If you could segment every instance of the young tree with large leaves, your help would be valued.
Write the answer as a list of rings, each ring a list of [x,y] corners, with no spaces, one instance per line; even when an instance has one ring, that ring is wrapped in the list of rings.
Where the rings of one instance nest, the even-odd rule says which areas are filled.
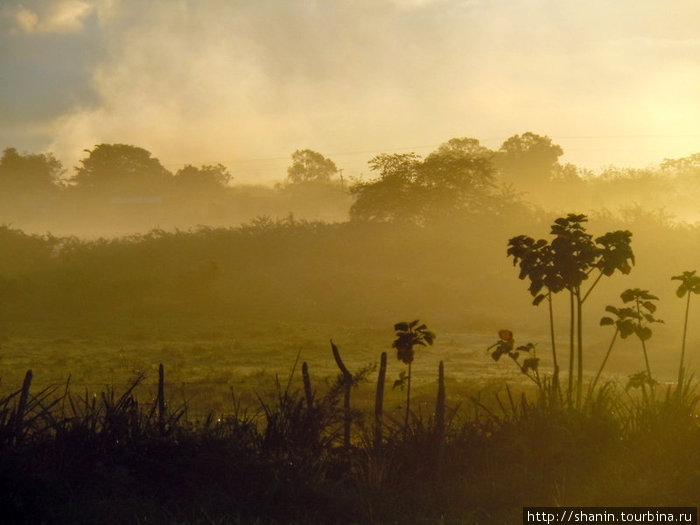
[[[412,369],[412,365],[415,355],[415,346],[421,346],[432,345],[435,338],[435,334],[427,328],[426,324],[422,324],[418,319],[411,322],[401,322],[394,325],[396,337],[391,347],[397,350],[397,358],[404,363],[408,365],[408,374],[406,378],[407,386],[407,392],[405,416],[404,431],[407,431],[409,422]]]
[[[577,370],[576,395],[576,406],[581,407],[583,376],[583,305],[602,277],[611,275],[617,271],[628,275],[634,262],[634,255],[631,246],[631,232],[621,230],[607,233],[595,239],[585,229],[586,215],[570,214],[554,221],[550,233],[556,237],[550,242],[543,240],[536,241],[530,237],[522,235],[510,239],[507,255],[513,257],[513,265],[520,265],[519,279],[529,278],[531,283],[529,289],[536,305],[547,297],[551,308],[551,294],[564,290],[569,290],[570,317],[569,346],[569,370],[567,400],[571,404],[573,393],[574,362]],[[588,288],[584,288],[584,283],[593,273],[596,277]],[[554,342],[553,317],[550,308],[550,330]],[[556,351],[553,343],[553,351],[556,375],[557,371]]]
[[[700,276],[696,275],[696,271],[686,271],[681,274],[671,278],[682,282],[676,291],[676,295],[680,298],[687,297],[685,311],[680,362],[679,368],[678,381],[679,389],[682,384],[685,374],[684,363],[689,311],[691,294],[700,295]]]

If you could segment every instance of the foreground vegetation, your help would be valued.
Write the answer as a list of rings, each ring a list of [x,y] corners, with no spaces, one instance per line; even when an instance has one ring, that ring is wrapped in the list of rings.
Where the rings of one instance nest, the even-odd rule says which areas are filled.
[[[166,397],[162,370],[160,391],[144,402],[135,395],[141,377],[121,393],[108,389],[99,395],[75,392],[69,384],[33,392],[29,373],[22,388],[0,401],[0,501],[4,523],[169,523],[519,523],[522,505],[697,505],[700,486],[700,424],[696,416],[698,390],[688,381],[658,391],[653,399],[610,383],[589,392],[580,408],[554,402],[550,384],[535,392],[506,390],[492,396],[464,400],[462,407],[446,402],[444,373],[435,376],[434,401],[428,411],[412,411],[406,421],[382,410],[383,376],[379,374],[374,418],[341,400],[368,374],[345,371],[328,387],[311,382],[306,365],[301,373],[277,384],[273,397],[260,397],[254,407],[234,401],[232,414],[195,421],[187,418],[186,408]]]
[[[0,400],[0,505],[7,523],[292,523],[511,523],[519,521],[523,506],[696,506],[700,486],[700,421],[696,415],[700,396],[686,370],[685,356],[691,295],[700,294],[700,278],[691,270],[671,278],[680,282],[675,295],[686,298],[678,381],[662,388],[652,374],[647,349],[659,297],[638,288],[625,290],[620,298],[632,307],[608,306],[600,324],[615,326],[615,333],[596,376],[584,390],[582,304],[603,276],[630,272],[635,261],[630,231],[613,231],[595,239],[585,230],[586,216],[572,214],[552,224],[553,243],[522,236],[511,238],[508,254],[520,268],[520,278],[528,278],[535,305],[548,300],[553,370],[550,375],[542,368],[533,343],[516,346],[513,331],[502,329],[487,351],[495,362],[507,355],[535,388],[506,388],[492,396],[472,395],[467,409],[448,403],[444,361],[439,362],[434,404],[416,403],[412,382],[418,350],[433,345],[437,335],[419,320],[394,324],[396,359],[407,366],[393,383],[394,389],[405,389],[405,402],[394,410],[385,410],[388,353],[380,356],[373,407],[352,402],[352,393],[377,369],[373,364],[352,372],[344,362],[340,348],[331,340],[331,354],[340,374],[326,385],[314,385],[307,361],[301,365],[301,386],[293,371],[286,384],[276,378],[272,396],[256,392],[256,403],[244,402],[231,390],[232,411],[192,420],[186,398],[180,407],[166,397],[165,367],[159,365],[157,392],[142,404],[136,392],[144,377],[142,373],[122,392],[74,393],[69,379],[63,388],[52,386],[32,394],[33,371],[26,372],[22,387]],[[636,335],[641,344],[646,370],[630,376],[625,387],[599,380],[618,336]],[[571,305],[567,388],[561,388],[551,295],[568,289]],[[583,293],[583,282],[597,272],[597,276]]]
[[[22,155],[6,149],[0,167],[6,216],[38,231],[50,220],[90,235],[199,224],[222,225],[91,240],[28,234],[8,226],[0,226],[0,506],[3,523],[379,523],[519,523],[522,505],[697,505],[700,488],[698,394],[688,370],[697,362],[698,336],[688,312],[700,285],[693,270],[676,275],[678,301],[668,273],[669,253],[677,271],[697,265],[700,227],[671,221],[663,213],[641,205],[615,214],[601,210],[590,217],[591,235],[587,216],[573,213],[554,222],[551,242],[515,232],[545,235],[550,216],[531,204],[561,190],[584,199],[618,186],[644,187],[673,179],[686,201],[695,203],[698,158],[665,162],[664,174],[635,173],[593,180],[556,161],[562,152],[545,137],[525,133],[491,153],[472,139],[453,139],[424,159],[412,154],[379,155],[369,163],[377,178],[347,187],[332,162],[307,150],[297,152],[287,184],[265,190],[231,186],[224,166],[187,167],[171,175],[146,150],[122,145],[95,146],[69,183],[55,184],[61,168],[50,156]],[[532,295],[514,293],[512,271],[504,257],[508,237],[508,252]],[[391,336],[377,328],[412,315],[428,320],[396,323],[393,345],[397,359],[388,359]],[[312,218],[352,220],[340,223],[312,222],[285,215],[296,202]],[[275,379],[298,355],[304,360],[286,382]],[[252,193],[268,208],[242,209]],[[507,183],[537,199],[525,202]],[[609,372],[625,374],[621,382],[610,382]],[[114,215],[131,218],[119,228]],[[312,214],[308,203],[325,204]],[[626,281],[634,264],[634,284]]]

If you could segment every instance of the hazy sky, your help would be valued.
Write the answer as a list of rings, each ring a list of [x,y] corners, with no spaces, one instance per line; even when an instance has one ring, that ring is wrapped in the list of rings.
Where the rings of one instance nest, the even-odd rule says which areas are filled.
[[[293,150],[310,147],[330,157],[349,174],[367,172],[366,161],[378,152],[428,152],[451,137],[473,137],[496,149],[508,136],[529,131],[550,136],[566,150],[563,160],[596,170],[608,164],[640,167],[700,151],[700,2],[694,0],[233,0],[0,0],[0,148],[12,146],[29,152],[52,151],[70,168],[85,150],[103,142],[129,143],[149,149],[167,167],[222,162],[243,182],[283,177]]]

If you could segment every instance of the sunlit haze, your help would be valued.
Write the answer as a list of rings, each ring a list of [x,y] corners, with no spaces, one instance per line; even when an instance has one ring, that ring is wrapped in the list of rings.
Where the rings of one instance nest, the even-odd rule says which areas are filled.
[[[0,78],[4,79],[0,104],[0,146],[26,151],[51,151],[69,169],[98,143],[132,143],[150,150],[171,171],[187,164],[223,163],[239,182],[260,182],[283,179],[292,151],[309,147],[333,159],[349,176],[367,172],[367,160],[379,152],[429,152],[451,137],[476,137],[487,147],[496,148],[509,136],[530,130],[550,137],[565,150],[561,161],[598,171],[607,165],[643,167],[700,150],[700,36],[700,4],[694,0],[621,0],[613,2],[476,0],[289,1],[159,0],[144,2],[125,0],[28,0],[3,2],[0,12]]]

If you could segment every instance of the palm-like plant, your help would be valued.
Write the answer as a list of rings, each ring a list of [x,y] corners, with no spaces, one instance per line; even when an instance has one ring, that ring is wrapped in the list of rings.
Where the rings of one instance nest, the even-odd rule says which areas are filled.
[[[411,380],[412,374],[412,365],[415,355],[414,347],[432,345],[436,336],[433,332],[429,330],[425,324],[421,324],[419,320],[415,320],[411,322],[401,322],[394,325],[396,338],[391,345],[397,350],[397,358],[404,363],[408,365],[407,386],[407,395],[405,416],[404,431],[408,428],[410,409]]]
[[[687,295],[682,342],[681,355],[679,368],[678,381],[679,388],[682,383],[684,376],[684,360],[688,321],[690,300],[691,294],[700,294],[700,276],[696,276],[696,271],[685,271],[680,275],[672,277],[672,280],[678,280],[682,282],[676,291],[676,294],[680,299]]]

